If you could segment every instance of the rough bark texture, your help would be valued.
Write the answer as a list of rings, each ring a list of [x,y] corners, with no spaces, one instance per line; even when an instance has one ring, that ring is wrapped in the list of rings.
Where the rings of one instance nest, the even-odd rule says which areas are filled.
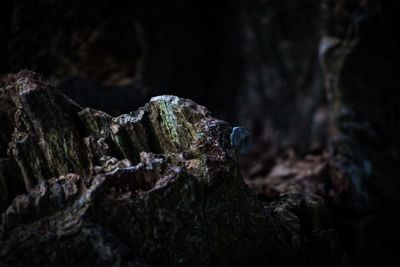
[[[17,74],[5,76],[1,81],[0,94],[0,113],[5,130],[1,137],[0,189],[1,193],[0,264],[14,266],[148,266],[225,266],[240,265],[301,266],[340,265],[344,259],[336,242],[335,233],[330,227],[329,217],[320,198],[298,194],[285,195],[273,202],[261,203],[242,180],[236,160],[236,152],[229,139],[232,128],[226,122],[213,118],[207,110],[191,101],[173,96],[154,97],[148,104],[136,111],[113,118],[102,111],[81,108],[33,72],[23,71]]]

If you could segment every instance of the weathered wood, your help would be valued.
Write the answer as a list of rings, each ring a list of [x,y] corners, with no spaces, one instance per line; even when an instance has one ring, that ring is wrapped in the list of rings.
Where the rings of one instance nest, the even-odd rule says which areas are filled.
[[[303,266],[338,265],[342,259],[320,198],[296,194],[284,196],[274,203],[261,203],[243,181],[237,163],[237,154],[230,142],[231,126],[226,122],[213,118],[206,108],[191,101],[173,96],[153,97],[148,104],[134,112],[114,118],[103,112],[79,107],[34,73],[23,71],[15,75],[7,75],[0,85],[1,100],[9,102],[9,107],[0,106],[0,115],[8,121],[9,135],[2,135],[2,148],[8,146],[8,152],[0,163],[0,188],[2,195],[0,208],[8,207],[1,216],[0,233],[0,263],[13,266],[145,266],[231,266],[236,265]]]

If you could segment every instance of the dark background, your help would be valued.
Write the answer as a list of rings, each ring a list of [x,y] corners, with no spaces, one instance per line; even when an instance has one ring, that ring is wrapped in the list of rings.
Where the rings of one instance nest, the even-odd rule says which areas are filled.
[[[320,2],[315,0],[299,1],[245,1],[241,0],[167,1],[158,0],[121,2],[117,1],[30,1],[17,0],[2,3],[1,56],[0,73],[16,72],[24,67],[41,73],[58,85],[81,105],[102,109],[114,114],[134,110],[145,103],[152,96],[162,94],[172,94],[192,99],[208,107],[217,117],[227,120],[233,124],[241,124],[251,128],[257,137],[267,132],[266,141],[277,147],[288,146],[303,150],[308,148],[311,140],[310,129],[313,114],[325,104],[321,69],[317,56],[320,34],[319,16]]]
[[[321,155],[326,150],[329,154],[329,161],[350,184],[350,189],[329,202],[342,242],[355,266],[382,266],[396,261],[399,244],[400,163],[399,50],[398,33],[399,1],[380,0],[206,0],[200,1],[170,0],[137,0],[127,3],[105,0],[89,1],[16,0],[0,2],[0,74],[13,73],[25,68],[41,73],[81,105],[100,109],[114,115],[137,109],[155,95],[172,94],[191,99],[209,108],[215,116],[231,123],[248,127],[253,133],[253,150],[242,162],[245,175],[260,162],[266,176],[277,157],[292,151],[301,158],[310,153]]]

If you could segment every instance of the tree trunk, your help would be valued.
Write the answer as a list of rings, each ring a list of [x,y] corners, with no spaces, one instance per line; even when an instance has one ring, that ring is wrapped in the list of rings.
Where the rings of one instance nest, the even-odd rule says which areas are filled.
[[[320,57],[324,68],[326,85],[331,107],[333,127],[335,131],[331,152],[331,164],[333,168],[333,182],[339,193],[334,201],[335,212],[343,244],[347,245],[356,266],[386,266],[398,262],[398,251],[391,245],[400,243],[400,235],[398,228],[400,221],[400,212],[397,204],[400,199],[400,181],[398,176],[400,172],[400,126],[400,96],[398,88],[400,74],[398,66],[399,58],[398,48],[400,43],[395,37],[397,33],[394,26],[398,24],[398,1],[322,1],[323,35],[320,45]]]

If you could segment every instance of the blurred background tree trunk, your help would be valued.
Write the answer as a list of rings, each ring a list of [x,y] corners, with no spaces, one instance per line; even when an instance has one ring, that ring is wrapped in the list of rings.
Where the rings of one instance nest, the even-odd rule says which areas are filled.
[[[324,69],[326,87],[328,94],[333,122],[334,133],[331,149],[331,160],[335,170],[332,178],[335,184],[342,184],[345,180],[349,184],[342,188],[342,193],[338,194],[333,206],[336,214],[337,226],[340,230],[342,241],[350,252],[356,266],[380,266],[398,262],[397,247],[392,245],[400,243],[400,234],[398,228],[400,221],[400,211],[397,204],[400,199],[400,148],[399,144],[400,128],[400,94],[398,89],[400,73],[398,66],[399,54],[399,43],[395,26],[399,21],[398,15],[399,1],[378,1],[322,1],[322,37],[320,45],[320,54]]]

